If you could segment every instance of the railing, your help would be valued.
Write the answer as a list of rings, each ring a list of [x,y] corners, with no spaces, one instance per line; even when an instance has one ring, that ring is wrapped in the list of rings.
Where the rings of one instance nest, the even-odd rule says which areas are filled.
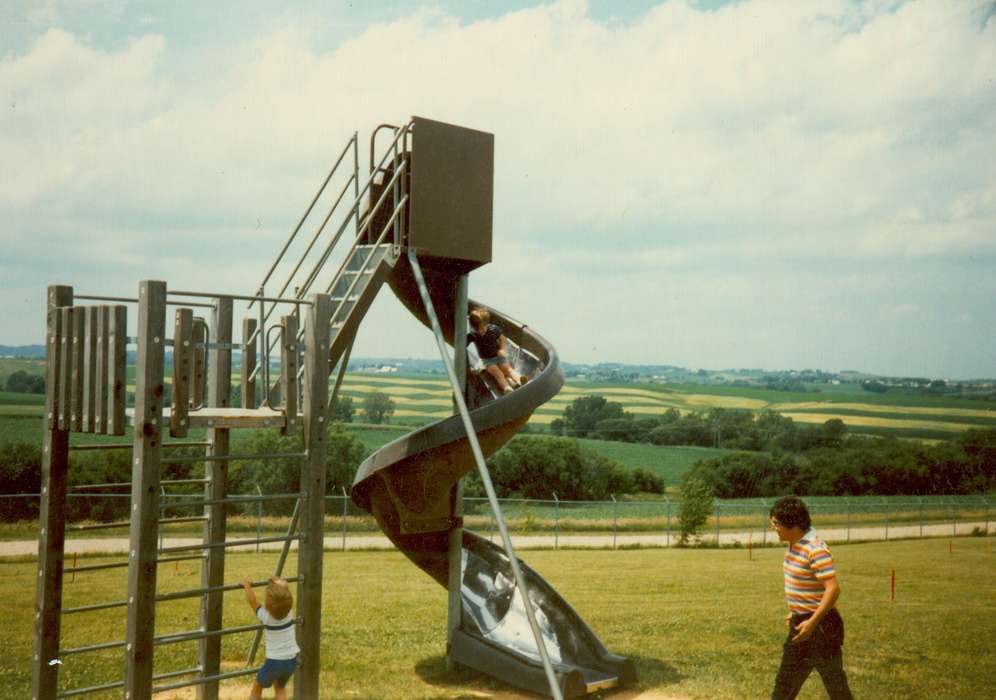
[[[262,373],[264,382],[263,401],[267,404],[271,389],[268,373],[270,358],[277,341],[270,339],[265,327],[277,305],[271,303],[267,310],[265,291],[300,232],[316,210],[316,206],[351,151],[353,155],[353,170],[344,183],[280,287],[279,297],[293,287],[294,298],[302,299],[311,291],[332,257],[350,222],[354,222],[355,232],[351,245],[344,251],[338,269],[325,290],[329,295],[364,240],[374,239],[374,246],[365,257],[355,279],[337,304],[332,315],[333,320],[339,318],[342,309],[359,286],[364,274],[371,266],[376,254],[376,246],[384,245],[388,229],[392,231],[392,244],[396,256],[400,250],[405,223],[404,217],[407,200],[407,163],[408,139],[413,123],[409,122],[400,128],[381,124],[371,137],[370,173],[360,185],[357,133],[353,134],[256,289],[255,299],[251,300],[247,308],[251,309],[259,301],[258,325],[244,344],[259,343],[258,361],[249,374],[249,381],[254,381]],[[361,214],[362,203],[372,190],[377,176],[390,170],[394,173],[384,185],[381,195],[366,212]],[[379,162],[374,162],[374,138],[381,128],[392,128],[395,136],[384,150]],[[375,217],[391,196],[391,214],[382,231],[369,233]],[[340,220],[329,242],[322,249],[317,242],[338,212]],[[340,211],[340,206],[351,184],[353,188],[353,202],[344,210]],[[300,347],[303,336],[300,331],[295,343]],[[305,264],[309,259],[313,260],[310,268]],[[391,168],[384,167],[390,158]]]

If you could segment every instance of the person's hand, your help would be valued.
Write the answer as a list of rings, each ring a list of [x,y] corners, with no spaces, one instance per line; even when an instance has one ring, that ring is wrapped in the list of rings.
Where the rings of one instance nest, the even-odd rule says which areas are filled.
[[[252,584],[251,579],[246,579],[241,582],[242,587],[247,590],[249,590],[252,588]]]
[[[797,634],[792,639],[793,642],[802,642],[809,638],[815,630],[816,624],[813,617],[810,617],[803,621],[795,627]]]
[[[792,613],[786,613],[785,617],[785,621],[786,625],[790,625],[792,617]]]

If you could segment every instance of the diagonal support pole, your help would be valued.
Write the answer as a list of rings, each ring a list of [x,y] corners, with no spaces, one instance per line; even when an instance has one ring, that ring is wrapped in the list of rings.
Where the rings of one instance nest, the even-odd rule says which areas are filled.
[[[460,389],[460,383],[456,375],[427,286],[418,261],[415,249],[408,247],[408,256],[436,341],[454,393],[454,397],[484,486],[501,536],[505,551],[509,559],[516,584],[522,596],[525,611],[540,655],[550,688],[552,697],[556,700],[564,700],[554,672],[528,596],[528,592],[497,498],[463,394]]]

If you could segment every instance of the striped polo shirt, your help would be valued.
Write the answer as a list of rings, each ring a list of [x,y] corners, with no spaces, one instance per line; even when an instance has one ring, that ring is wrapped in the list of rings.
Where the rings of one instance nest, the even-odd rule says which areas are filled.
[[[786,600],[791,613],[812,613],[818,608],[825,590],[824,582],[835,575],[833,559],[828,547],[811,528],[803,537],[788,548],[783,561],[784,585]]]

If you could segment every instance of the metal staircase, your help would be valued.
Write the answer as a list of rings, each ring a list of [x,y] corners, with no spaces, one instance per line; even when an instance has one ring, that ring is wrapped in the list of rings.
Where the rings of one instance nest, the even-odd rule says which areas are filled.
[[[330,368],[342,362],[338,378],[332,392],[332,401],[336,397],[355,336],[361,321],[400,257],[406,223],[410,161],[409,144],[412,122],[400,127],[381,125],[370,137],[370,173],[360,178],[357,133],[353,134],[254,293],[258,300],[249,304],[250,309],[258,304],[259,321],[251,342],[258,345],[258,362],[250,378],[261,376],[268,384],[263,393],[264,405],[270,393],[269,365],[278,341],[267,334],[267,324],[276,325],[280,322],[270,318],[277,304],[266,305],[267,287],[274,288],[276,279],[284,276],[277,297],[292,289],[293,297],[304,300],[309,293],[322,291],[332,297],[333,310],[330,326]],[[375,156],[376,136],[383,129],[393,130],[393,139]],[[306,228],[315,228],[310,240],[298,236]],[[349,152],[352,156],[352,169],[345,166]],[[292,265],[294,248],[302,249]],[[300,349],[303,339],[298,333],[296,346]],[[351,188],[353,196],[351,200],[346,195]]]

